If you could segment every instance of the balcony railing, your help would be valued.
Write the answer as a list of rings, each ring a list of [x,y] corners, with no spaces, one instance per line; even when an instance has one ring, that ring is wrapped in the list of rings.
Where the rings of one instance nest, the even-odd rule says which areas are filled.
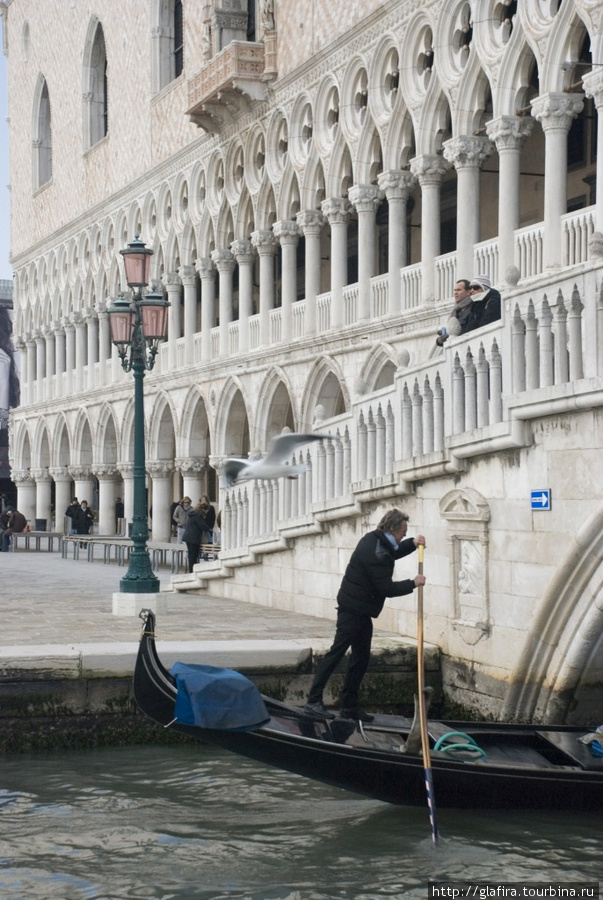
[[[249,108],[254,101],[265,100],[265,75],[264,44],[244,41],[232,41],[203,67],[188,83],[189,107],[187,113],[193,122],[209,132],[218,132],[223,126],[232,122],[239,113]]]

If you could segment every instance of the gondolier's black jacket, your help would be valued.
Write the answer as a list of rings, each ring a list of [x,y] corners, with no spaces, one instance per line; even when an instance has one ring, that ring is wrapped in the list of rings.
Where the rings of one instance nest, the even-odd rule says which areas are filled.
[[[337,597],[338,608],[376,617],[380,614],[386,598],[412,593],[415,587],[414,579],[392,582],[395,561],[411,553],[416,549],[413,538],[406,538],[395,550],[383,531],[375,529],[361,539],[353,552],[345,572]]]

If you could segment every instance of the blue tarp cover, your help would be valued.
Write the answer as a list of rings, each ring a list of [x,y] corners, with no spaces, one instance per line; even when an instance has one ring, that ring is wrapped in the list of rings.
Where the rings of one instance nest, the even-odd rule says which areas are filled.
[[[269,721],[270,716],[258,689],[247,677],[233,670],[214,667],[206,665],[189,665],[177,662],[170,671],[176,679],[178,691],[175,707],[175,717],[179,723],[210,729],[245,731],[257,728]]]

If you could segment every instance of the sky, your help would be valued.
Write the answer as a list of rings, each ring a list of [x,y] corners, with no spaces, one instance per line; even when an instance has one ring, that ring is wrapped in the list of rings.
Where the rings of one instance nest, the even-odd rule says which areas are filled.
[[[8,148],[7,101],[6,92],[6,58],[2,50],[2,32],[3,24],[0,18],[0,279],[8,279],[12,280],[13,274],[12,268],[9,263],[10,239],[10,193],[8,189],[9,177]]]

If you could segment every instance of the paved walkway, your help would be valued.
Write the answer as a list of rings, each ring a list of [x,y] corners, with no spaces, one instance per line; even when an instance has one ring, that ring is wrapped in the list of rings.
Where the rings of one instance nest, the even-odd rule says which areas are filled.
[[[112,609],[112,597],[127,569],[113,564],[65,559],[57,552],[19,550],[0,555],[0,617],[2,624],[0,639],[0,670],[35,668],[37,672],[63,669],[67,663],[86,671],[123,674],[132,668],[142,624],[137,616],[114,616]],[[167,663],[176,659],[236,667],[247,665],[291,665],[300,661],[312,650],[327,649],[334,635],[334,621],[237,601],[186,593],[167,593],[166,611],[157,614],[157,637],[162,658]],[[376,631],[373,650],[399,648],[409,643],[397,635]],[[162,587],[170,584],[170,570],[159,570]]]

